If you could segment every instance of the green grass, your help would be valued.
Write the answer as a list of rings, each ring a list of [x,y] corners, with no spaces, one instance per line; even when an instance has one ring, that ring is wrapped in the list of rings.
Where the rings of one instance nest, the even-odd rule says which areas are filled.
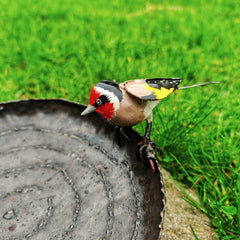
[[[240,161],[239,157],[240,141],[240,46],[240,7],[237,0],[190,1],[184,0],[161,1],[153,0],[141,0],[137,1],[117,0],[112,1],[100,0],[85,1],[81,0],[58,0],[54,1],[40,0],[0,0],[0,101],[28,98],[63,98],[87,104],[90,90],[94,84],[103,79],[115,79],[119,82],[130,79],[158,77],[183,77],[182,86],[205,81],[221,81],[222,84],[178,91],[163,101],[154,111],[154,122],[152,138],[156,141],[163,156],[160,164],[170,171],[175,178],[196,190],[200,203],[190,202],[207,214],[216,230],[216,234],[222,239],[240,239]],[[143,132],[143,124],[136,128]]]

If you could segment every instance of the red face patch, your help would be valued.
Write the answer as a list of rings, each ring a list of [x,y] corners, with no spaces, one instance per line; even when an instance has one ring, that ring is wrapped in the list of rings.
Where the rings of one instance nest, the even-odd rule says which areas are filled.
[[[91,92],[90,96],[89,105],[92,105],[93,106],[96,101],[100,96],[101,94],[94,88],[96,87],[94,87]]]
[[[96,112],[97,112],[103,116],[104,118],[108,120],[111,119],[114,114],[114,108],[113,103],[105,103],[105,104],[100,106],[96,108]]]

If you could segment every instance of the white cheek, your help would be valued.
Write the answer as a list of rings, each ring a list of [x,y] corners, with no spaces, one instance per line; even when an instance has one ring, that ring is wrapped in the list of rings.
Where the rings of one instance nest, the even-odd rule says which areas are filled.
[[[114,96],[115,97],[111,98],[111,102],[113,102],[114,106],[114,108],[115,114],[116,112],[119,108],[120,107],[120,103],[118,97]]]

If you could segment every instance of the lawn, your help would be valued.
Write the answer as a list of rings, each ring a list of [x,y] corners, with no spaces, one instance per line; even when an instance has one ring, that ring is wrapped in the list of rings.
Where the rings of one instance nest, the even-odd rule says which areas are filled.
[[[189,199],[191,203],[208,215],[218,237],[222,239],[240,239],[240,161],[239,157],[240,139],[240,8],[237,0],[200,0],[196,1],[178,0],[167,1],[147,0],[130,1],[124,0],[102,1],[64,0],[49,1],[45,0],[0,0],[0,101],[30,98],[62,98],[87,104],[90,90],[94,84],[104,79],[114,79],[119,82],[130,79],[164,77],[183,77],[182,86],[207,81],[221,81],[221,84],[189,89],[179,90],[164,100],[155,108],[152,138],[159,145],[159,159],[162,166],[171,172],[174,178],[195,190],[199,198],[199,204]],[[141,124],[137,129],[142,132],[145,125]]]

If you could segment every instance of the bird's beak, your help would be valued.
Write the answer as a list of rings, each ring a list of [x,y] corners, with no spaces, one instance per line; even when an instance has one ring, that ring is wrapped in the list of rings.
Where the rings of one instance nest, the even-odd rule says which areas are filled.
[[[86,115],[95,111],[96,109],[94,106],[90,105],[88,105],[86,109],[81,113],[81,117],[82,116]]]

